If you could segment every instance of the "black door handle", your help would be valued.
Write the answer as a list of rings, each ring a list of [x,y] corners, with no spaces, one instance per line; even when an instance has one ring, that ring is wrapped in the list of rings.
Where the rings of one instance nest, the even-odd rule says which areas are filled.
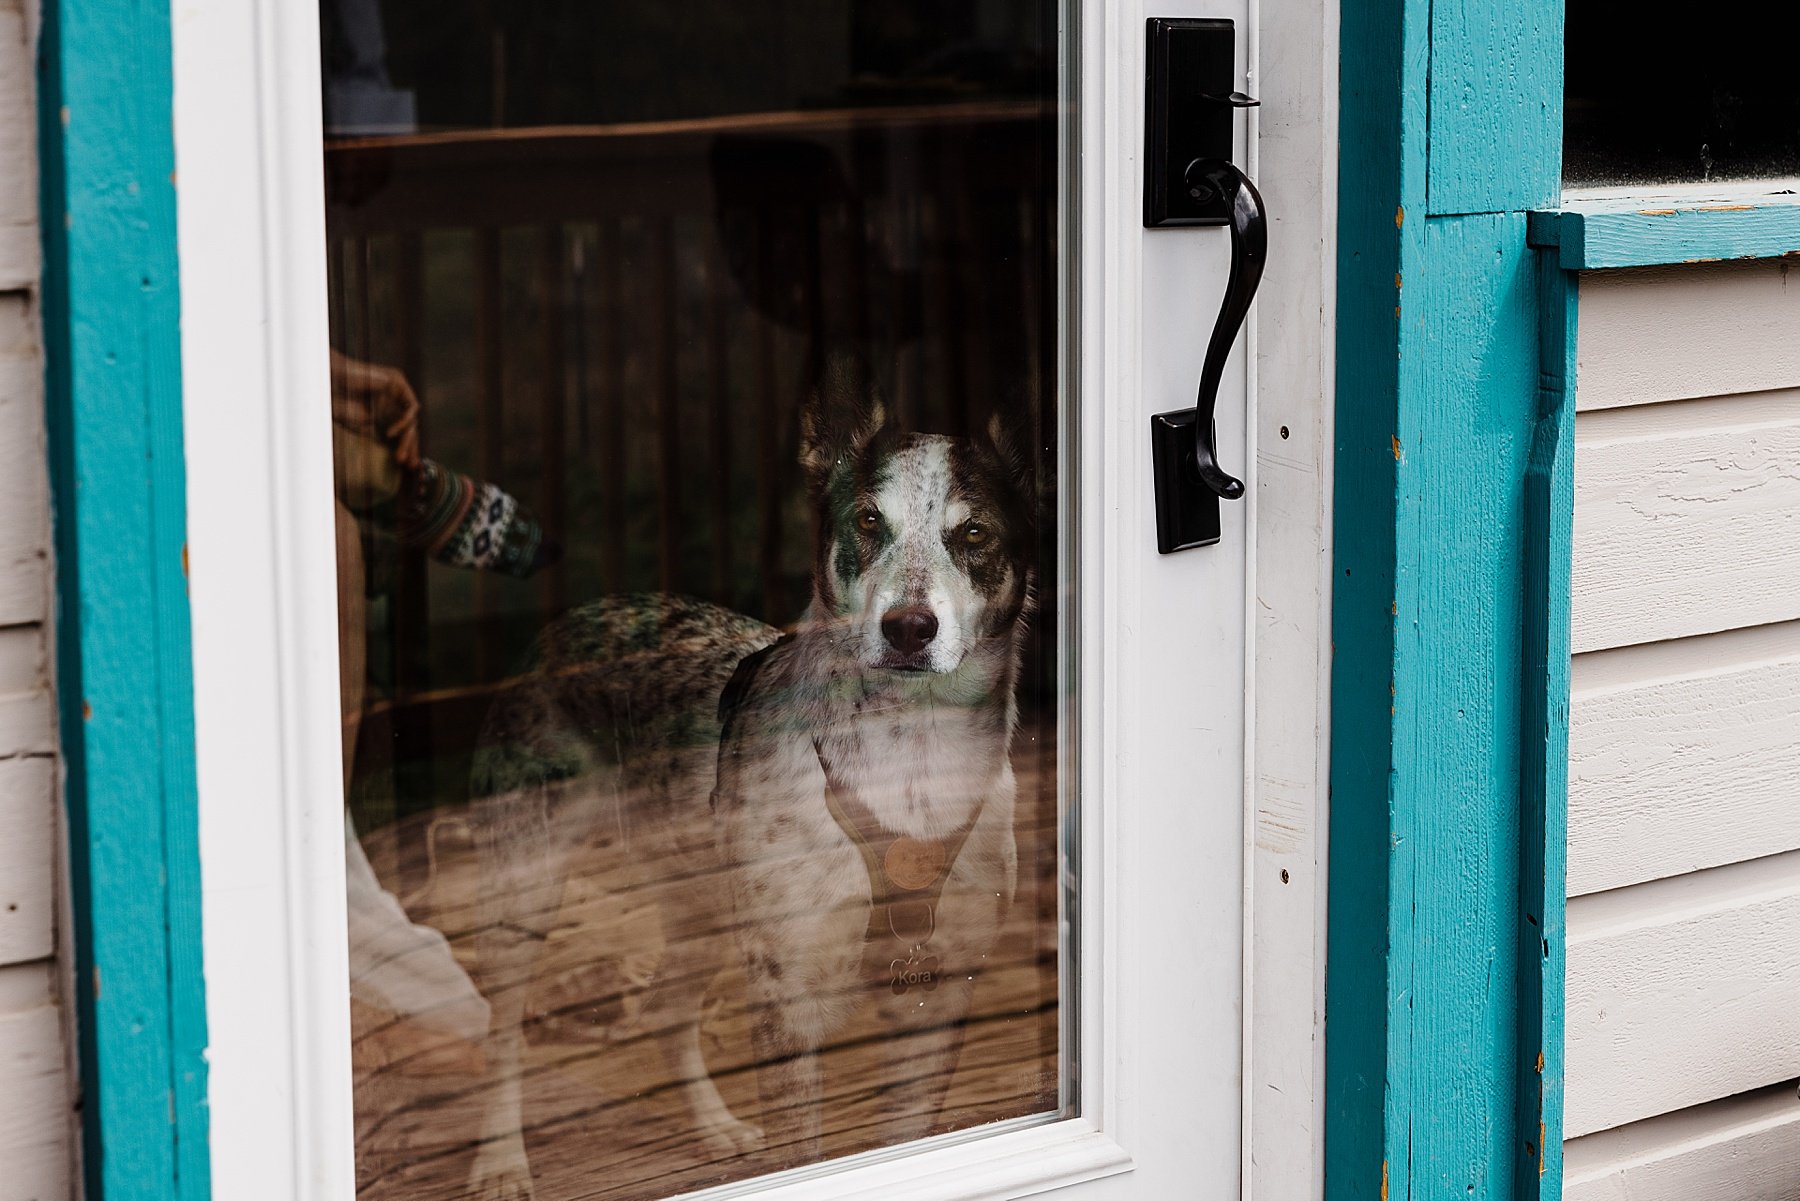
[[[1242,481],[1224,471],[1218,463],[1214,420],[1220,381],[1232,345],[1244,322],[1262,276],[1267,250],[1267,228],[1261,197],[1251,180],[1236,166],[1224,160],[1204,159],[1192,162],[1184,175],[1190,190],[1210,190],[1224,199],[1230,215],[1231,263],[1225,295],[1209,341],[1198,388],[1194,426],[1194,467],[1202,483],[1222,500],[1241,499],[1245,489]]]
[[[1238,167],[1222,159],[1194,159],[1183,176],[1191,200],[1224,207],[1228,214],[1232,249],[1227,288],[1209,340],[1193,409],[1157,414],[1152,419],[1158,550],[1164,554],[1216,542],[1220,535],[1219,500],[1240,500],[1246,489],[1242,481],[1224,470],[1218,461],[1215,420],[1219,388],[1227,359],[1260,284],[1267,255],[1267,225],[1262,199],[1253,183]]]
[[[1151,418],[1158,547],[1163,554],[1218,542],[1221,533],[1220,501],[1241,499],[1246,485],[1219,465],[1215,421],[1219,387],[1230,352],[1260,284],[1266,259],[1267,229],[1262,199],[1253,183],[1229,161],[1234,141],[1234,111],[1259,104],[1238,89],[1234,26],[1230,20],[1195,18],[1151,18],[1147,19],[1144,214],[1146,228],[1223,225],[1230,227],[1232,254],[1226,290],[1205,354],[1194,408],[1156,414]]]

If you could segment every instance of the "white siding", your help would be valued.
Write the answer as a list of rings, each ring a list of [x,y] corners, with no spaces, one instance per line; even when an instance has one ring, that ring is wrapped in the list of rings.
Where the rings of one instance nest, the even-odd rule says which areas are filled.
[[[1581,655],[1576,658],[1570,751],[1571,786],[1576,798],[1570,813],[1568,888],[1573,897],[1800,848],[1800,622],[1785,623]]]
[[[1577,347],[1578,408],[1592,410],[1793,387],[1800,378],[1800,344],[1793,337],[1800,324],[1800,281],[1787,261],[1752,264],[1701,264],[1586,274],[1581,283],[1579,340]]]
[[[1571,1201],[1794,1201],[1800,1176],[1800,1111],[1791,1088],[1784,1086],[1649,1120],[1571,1143],[1565,1165],[1565,1195]]]
[[[1800,618],[1800,425],[1800,389],[1580,413],[1576,442],[1575,591],[1574,650],[1580,652]]]
[[[42,363],[35,306],[39,259],[30,29],[20,0],[0,0],[0,1167],[0,1201],[64,1201],[72,1196],[72,1096],[66,1047],[58,899],[60,838],[53,709],[47,662],[48,560],[48,492],[43,424]]]
[[[32,90],[31,30],[23,0],[0,0],[0,291],[15,291],[33,288],[38,278],[40,253],[37,221],[36,124]]]
[[[1756,1089],[1778,1081],[1800,1078],[1800,927],[1800,851],[1668,879],[1644,886],[1575,898],[1568,913],[1568,1018],[1566,1135],[1578,1136]]]
[[[1790,1201],[1800,1197],[1800,930],[1800,287],[1785,261],[1594,273],[1581,281],[1577,395],[1573,698],[1571,710],[1565,1195],[1573,1201],[1643,1201],[1695,1197]]]

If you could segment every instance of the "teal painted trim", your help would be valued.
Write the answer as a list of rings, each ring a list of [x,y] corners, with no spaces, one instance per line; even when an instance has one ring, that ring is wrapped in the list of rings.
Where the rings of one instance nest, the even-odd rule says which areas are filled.
[[[1561,5],[1496,3],[1491,0],[1436,0],[1428,6],[1431,35],[1429,80],[1429,212],[1436,216],[1525,210],[1555,204],[1561,190],[1563,14]]]
[[[1561,2],[1493,6],[1426,0],[1342,4],[1331,794],[1327,960],[1325,1190],[1328,1201],[1459,1199],[1550,1201],[1560,1187],[1563,772],[1560,723],[1566,723],[1566,647],[1568,484],[1565,411],[1552,405],[1546,354],[1541,256],[1528,245],[1529,209],[1555,201],[1560,186]]]
[[[1562,270],[1554,254],[1537,256],[1539,311],[1539,407],[1525,480],[1524,719],[1520,749],[1521,803],[1520,992],[1518,1038],[1520,1112],[1528,1130],[1534,1113],[1538,1124],[1538,1139],[1526,1142],[1517,1171],[1526,1186],[1537,1176],[1537,1188],[1519,1190],[1536,1201],[1561,1201],[1562,1156],[1545,1152],[1562,1144],[1568,748],[1572,652],[1570,639],[1574,434],[1578,275]]]
[[[1328,834],[1328,916],[1326,963],[1326,1047],[1325,1188],[1328,1201],[1389,1201],[1393,1175],[1406,1197],[1409,1014],[1392,983],[1410,974],[1409,890],[1411,842],[1397,844],[1391,835],[1389,789],[1397,732],[1389,712],[1398,623],[1394,617],[1399,461],[1390,448],[1398,417],[1403,259],[1416,257],[1422,220],[1405,221],[1406,208],[1421,214],[1424,200],[1423,89],[1404,87],[1428,49],[1417,21],[1408,27],[1402,5],[1347,2],[1341,6],[1339,238],[1336,349],[1338,378],[1334,543],[1331,798]]]
[[[1800,196],[1767,196],[1743,203],[1716,203],[1687,207],[1644,202],[1576,202],[1561,209],[1533,214],[1532,244],[1558,250],[1560,266],[1571,271],[1746,259],[1766,259],[1800,254]]]
[[[210,1195],[189,612],[185,576],[185,509],[175,211],[170,13],[163,0],[45,0],[39,58],[40,140],[45,267],[43,314],[58,583],[58,686],[71,846],[86,1195],[95,1201],[202,1201]]]

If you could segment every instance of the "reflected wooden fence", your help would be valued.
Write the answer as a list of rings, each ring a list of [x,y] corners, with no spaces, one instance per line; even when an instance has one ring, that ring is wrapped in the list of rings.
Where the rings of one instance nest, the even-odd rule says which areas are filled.
[[[326,146],[332,331],[340,351],[402,368],[421,397],[424,452],[450,466],[498,483],[529,505],[564,552],[561,562],[524,582],[437,566],[369,532],[373,685],[357,774],[392,773],[394,817],[460,799],[464,773],[455,758],[472,743],[493,684],[505,676],[537,628],[575,603],[604,593],[654,589],[695,594],[785,626],[806,602],[812,531],[795,460],[798,404],[823,357],[841,349],[866,355],[904,426],[951,433],[968,432],[1000,405],[1024,405],[1051,421],[1056,345],[1055,113],[1033,102],[779,113],[623,126],[467,131],[331,141]],[[1022,693],[1054,674],[1038,653]]]

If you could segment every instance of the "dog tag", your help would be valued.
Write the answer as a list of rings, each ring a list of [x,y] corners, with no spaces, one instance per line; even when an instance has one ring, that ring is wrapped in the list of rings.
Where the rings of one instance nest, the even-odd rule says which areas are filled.
[[[883,862],[884,872],[893,884],[904,890],[915,891],[927,888],[936,880],[943,869],[946,852],[942,841],[924,841],[907,837],[899,837],[887,849]]]
[[[931,992],[938,986],[938,958],[934,956],[920,956],[915,953],[904,959],[895,958],[890,964],[892,992],[896,995],[902,995],[915,986]]]

